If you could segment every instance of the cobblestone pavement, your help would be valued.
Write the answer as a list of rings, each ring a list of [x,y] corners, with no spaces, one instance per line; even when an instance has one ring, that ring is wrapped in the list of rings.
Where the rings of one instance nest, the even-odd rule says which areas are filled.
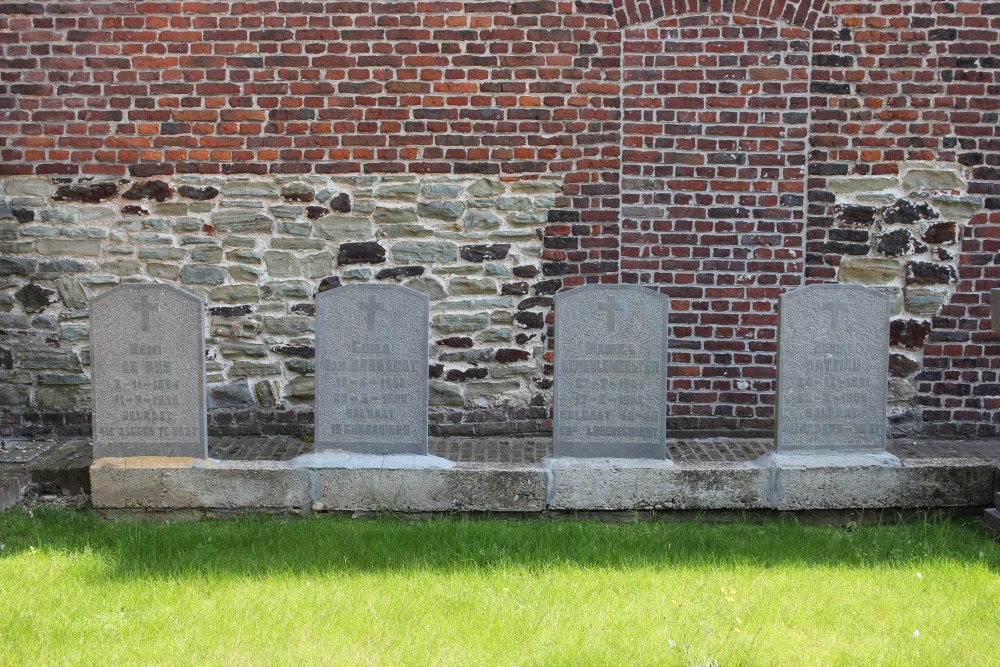
[[[32,483],[43,493],[79,493],[89,489],[88,467],[92,460],[90,442],[84,439],[61,441],[4,441],[0,450],[0,488],[3,481],[27,473]],[[429,454],[465,463],[479,462],[525,464],[538,463],[553,453],[551,437],[528,437],[524,438],[430,438]],[[734,462],[755,460],[774,447],[770,438],[712,438],[700,439],[687,437],[668,440],[668,455],[674,462]],[[296,438],[286,437],[246,437],[242,438],[210,438],[209,457],[227,460],[286,460],[314,451],[312,444]],[[935,458],[969,458],[994,462],[1000,467],[1000,440],[942,440],[900,439],[889,441],[888,450],[902,459]]]

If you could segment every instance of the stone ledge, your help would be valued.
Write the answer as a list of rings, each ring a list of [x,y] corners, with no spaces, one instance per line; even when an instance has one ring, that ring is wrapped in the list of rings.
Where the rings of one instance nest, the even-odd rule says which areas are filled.
[[[602,464],[569,460],[547,461],[542,465],[461,463],[448,466],[317,467],[306,462],[222,461],[144,457],[137,459],[100,459],[90,468],[93,507],[101,510],[198,511],[207,516],[245,511],[308,514],[316,512],[371,512],[432,513],[449,512],[535,514],[547,511],[736,510],[786,510],[907,509],[949,507],[985,507],[993,501],[993,464],[973,459],[917,459],[884,463],[816,461],[816,465],[783,465],[767,457],[751,462],[705,462],[675,465],[669,462],[609,461]]]

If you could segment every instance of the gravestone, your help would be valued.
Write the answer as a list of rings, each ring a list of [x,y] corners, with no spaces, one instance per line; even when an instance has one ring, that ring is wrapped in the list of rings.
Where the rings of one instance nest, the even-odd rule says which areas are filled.
[[[778,372],[777,453],[802,453],[853,452],[880,453],[885,451],[890,301],[887,295],[865,287],[853,285],[809,285],[780,296]]]
[[[666,459],[666,374],[668,347],[668,300],[663,294],[642,287],[589,285],[556,295],[554,448],[556,457]]]
[[[94,457],[161,456],[207,458],[207,443],[205,380],[204,305],[200,297],[173,286],[160,284],[127,284],[116,287],[92,300],[90,306],[90,326]]]
[[[350,285],[322,292],[317,297],[316,320],[316,421],[315,444],[317,451],[331,449],[364,454],[427,454],[429,299],[426,295],[407,288],[391,285]]]

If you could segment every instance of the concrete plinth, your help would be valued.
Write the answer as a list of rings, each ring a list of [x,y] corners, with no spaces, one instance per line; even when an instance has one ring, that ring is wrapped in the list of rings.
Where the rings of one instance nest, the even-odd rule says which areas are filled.
[[[91,503],[100,510],[214,510],[279,511],[302,514],[327,511],[362,512],[542,512],[545,508],[545,471],[539,466],[505,464],[459,464],[434,457],[397,456],[373,457],[310,455],[286,462],[246,461],[219,461],[155,457],[98,459],[91,467]]]
[[[517,513],[666,510],[827,510],[985,507],[993,502],[993,464],[979,459],[897,459],[891,455],[807,456],[769,454],[750,462],[684,462],[607,459],[547,459],[539,465],[503,463],[459,463],[436,457],[407,455],[367,457],[341,453],[307,454],[285,462],[212,460],[148,457],[98,459],[90,468],[93,507],[108,512],[170,512],[212,516],[259,511],[310,515],[316,512],[474,512]]]

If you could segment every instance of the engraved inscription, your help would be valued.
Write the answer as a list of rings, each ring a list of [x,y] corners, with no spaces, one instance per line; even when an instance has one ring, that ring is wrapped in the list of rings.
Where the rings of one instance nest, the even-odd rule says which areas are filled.
[[[815,285],[782,295],[779,359],[778,449],[786,451],[811,450],[851,450],[884,451],[886,419],[886,382],[888,359],[888,305],[886,295],[859,286]],[[826,319],[816,314],[830,313]]]
[[[316,449],[340,449],[365,453],[426,453],[428,300],[425,295],[397,286],[363,285],[343,287],[320,294],[317,303],[317,350]],[[382,317],[379,313],[392,313],[392,318]]]
[[[158,306],[155,304],[149,303],[149,294],[140,294],[138,303],[133,304],[133,310],[138,311],[140,314],[141,329],[144,333],[149,331],[150,323],[149,317],[150,313],[158,310]]]
[[[556,390],[555,423],[556,455],[586,457],[665,458],[666,326],[667,300],[654,291],[636,287],[595,286],[579,288],[557,296],[556,329]],[[595,318],[606,326],[595,329],[591,324]]]

